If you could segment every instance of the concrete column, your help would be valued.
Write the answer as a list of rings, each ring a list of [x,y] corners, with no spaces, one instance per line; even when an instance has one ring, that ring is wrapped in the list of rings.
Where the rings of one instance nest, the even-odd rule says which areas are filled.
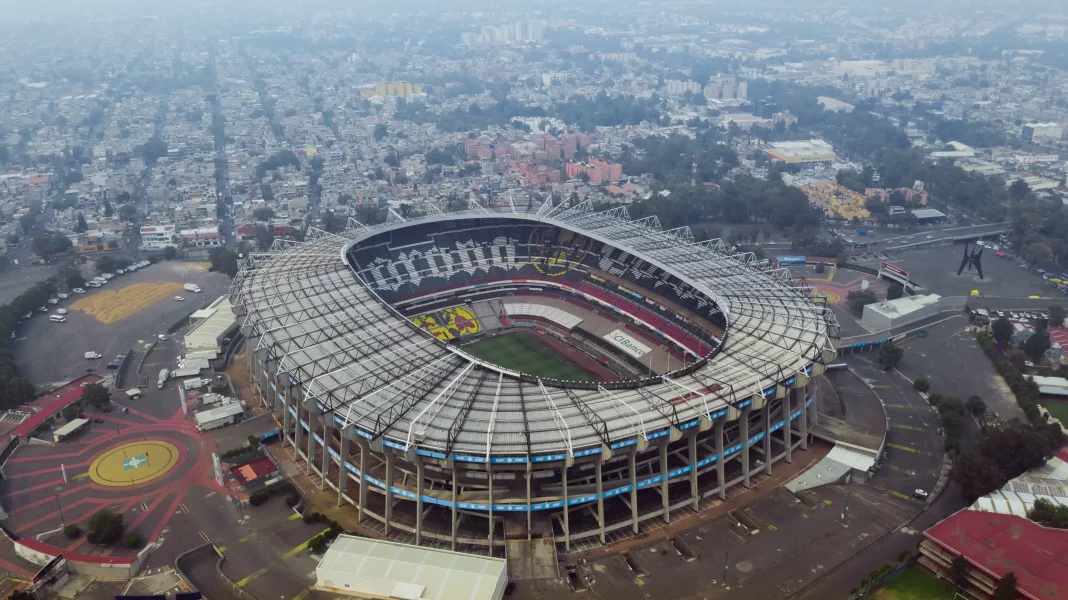
[[[797,395],[794,390],[790,390],[783,399],[784,423],[782,430],[785,449],[785,457],[784,459],[787,464],[792,463],[792,429],[791,415],[793,411],[793,398]]]
[[[387,450],[385,453],[386,462],[385,487],[385,527],[384,532],[387,537],[390,532],[391,526],[393,504],[394,498],[392,488],[395,460],[392,451]]]
[[[282,410],[283,415],[282,419],[283,435],[282,439],[284,443],[288,443],[295,446],[294,443],[294,439],[290,432],[290,428],[293,421],[292,416],[288,409],[289,404],[288,397],[286,397]]]
[[[323,425],[322,464],[322,473],[320,489],[325,491],[326,481],[329,475],[329,467],[331,459],[329,451],[332,444],[333,432],[331,425],[332,416],[329,413],[322,416]]]
[[[688,439],[689,461],[691,468],[690,476],[691,492],[694,510],[698,512],[699,508],[698,476],[697,469],[697,447],[696,440],[697,428],[690,428]]]
[[[806,409],[809,425],[814,425],[818,423],[818,401],[815,401],[810,405]],[[806,387],[806,402],[808,397],[816,398],[818,391],[818,385],[815,379],[813,378]]]
[[[348,474],[348,470],[347,466],[349,458],[349,441],[343,430],[340,436],[340,458],[338,482],[338,494],[337,505],[341,506],[344,501],[343,496],[346,490]]]
[[[451,551],[457,551],[457,528],[458,524],[457,515],[458,491],[457,474],[457,468],[454,462],[451,467],[452,481],[452,495],[451,518]]]
[[[565,549],[568,553],[570,550],[569,512],[567,480],[567,468],[566,464],[561,468],[562,474],[563,515],[563,525],[565,541]]]
[[[800,443],[800,447],[803,451],[808,449],[808,411],[805,405],[807,401],[807,390],[804,390],[802,394],[801,405],[801,412],[798,419],[799,423]]]
[[[492,466],[487,463],[488,497],[489,506],[488,519],[488,526],[489,556],[493,556],[494,536],[494,509],[493,486],[493,479]]]
[[[668,461],[667,448],[668,444],[665,440],[659,447],[659,461],[660,473],[662,477],[661,485],[661,489],[663,516],[665,523],[670,523],[670,508],[668,484]]]
[[[599,457],[595,464],[596,492],[598,497],[597,502],[597,514],[599,525],[599,535],[601,543],[604,544],[606,534],[605,529],[604,506],[603,490],[602,469],[602,461]]]
[[[315,429],[313,421],[313,414],[310,409],[305,411],[305,415],[308,427],[307,435],[306,474],[310,475],[312,472],[312,466],[315,456],[314,450],[315,446],[315,442],[313,433]]]
[[[751,409],[747,408],[742,410],[742,414],[739,420],[741,430],[742,446],[741,455],[742,467],[744,478],[743,485],[747,488],[751,488],[751,478],[750,465],[749,446],[750,430],[748,417]]]
[[[418,454],[415,458],[415,462],[417,470],[416,524],[416,545],[421,545],[422,541],[423,505],[424,479],[424,466],[422,458]]]
[[[367,473],[368,465],[369,445],[365,439],[359,438],[358,442],[360,449],[360,466],[359,464],[360,475],[358,507],[358,521],[363,523],[365,516],[365,508],[367,504],[368,486]]]
[[[764,435],[763,441],[764,451],[764,471],[767,475],[771,475],[771,465],[772,461],[771,456],[772,451],[770,427],[771,427],[771,407],[769,402],[766,402],[762,410],[762,419]]]
[[[628,456],[628,471],[630,482],[630,505],[632,516],[632,528],[634,533],[637,534],[639,529],[637,498],[636,463],[636,448],[631,447]]]
[[[296,458],[303,449],[304,431],[301,425],[303,410],[299,396],[294,401],[294,407],[296,415],[294,419],[295,426],[294,429],[294,454]]]
[[[714,428],[716,441],[716,451],[718,456],[717,473],[718,495],[721,500],[726,500],[725,483],[725,467],[724,444],[723,438],[724,436],[724,419],[717,419],[714,424]]]
[[[525,473],[526,493],[527,515],[527,532],[528,542],[532,541],[532,499],[531,486],[532,474],[530,468],[529,456]]]

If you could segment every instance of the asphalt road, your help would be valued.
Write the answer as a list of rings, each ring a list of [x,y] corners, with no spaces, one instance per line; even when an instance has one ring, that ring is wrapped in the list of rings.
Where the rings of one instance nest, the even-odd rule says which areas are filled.
[[[176,321],[207,302],[227,293],[230,281],[224,275],[207,272],[191,263],[179,262],[162,262],[128,274],[118,276],[102,288],[90,288],[85,295],[74,295],[49,309],[53,312],[58,308],[68,308],[75,301],[97,294],[121,289],[135,283],[168,282],[196,282],[204,291],[200,294],[185,294],[186,302],[177,302],[169,295],[139,312],[107,326],[83,311],[70,310],[65,323],[55,323],[48,320],[48,315],[39,313],[19,326],[14,349],[20,373],[36,385],[41,386],[74,379],[92,368],[103,375],[107,363],[127,351],[150,341]],[[102,355],[102,359],[86,360],[83,354],[88,351],[96,351]]]

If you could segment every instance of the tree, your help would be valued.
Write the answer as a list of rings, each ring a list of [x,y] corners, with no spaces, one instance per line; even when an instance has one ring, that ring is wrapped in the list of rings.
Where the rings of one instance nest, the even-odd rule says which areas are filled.
[[[78,537],[82,534],[79,526],[75,524],[70,524],[63,527],[63,532],[66,537],[73,539]]]
[[[88,532],[86,538],[90,543],[106,546],[111,544],[119,539],[122,535],[124,529],[123,516],[105,508],[92,515],[88,521]]]
[[[255,236],[258,248],[262,251],[269,250],[271,247],[275,238],[274,228],[269,226],[265,226],[262,224],[257,224],[255,227]]]
[[[139,214],[137,208],[132,204],[123,204],[119,209],[118,213],[121,220],[128,222],[137,222]]]
[[[107,387],[97,383],[92,383],[84,387],[81,401],[84,406],[90,406],[98,408],[106,406],[110,403],[110,393]]]
[[[7,600],[37,600],[37,597],[34,593],[23,590],[18,590],[11,593],[7,598]]]
[[[1039,328],[1024,342],[1023,347],[1024,353],[1034,361],[1040,360],[1044,354],[1051,346],[1050,339],[1048,333],[1045,329]]]
[[[959,456],[954,466],[952,476],[960,485],[961,493],[969,504],[981,497],[1000,488],[1004,481],[997,463],[993,459],[972,453],[966,453]]]
[[[78,268],[71,264],[65,264],[59,271],[59,279],[67,288],[71,289],[80,287],[84,287],[85,283],[84,277]]]
[[[104,204],[104,217],[112,217],[114,213],[114,210],[112,206],[109,201],[105,199]]]
[[[135,549],[140,547],[142,539],[140,534],[136,533],[128,533],[123,538],[123,546],[128,549]]]
[[[928,381],[924,379],[918,379],[914,381],[913,387],[916,391],[924,393],[928,392],[930,389],[930,385]]]
[[[985,414],[987,408],[984,401],[977,395],[971,395],[966,402],[966,407],[969,413],[970,413],[974,416],[979,417]]]
[[[904,349],[891,342],[887,342],[880,347],[878,354],[878,361],[880,365],[885,371],[889,371],[898,365],[904,356]]]
[[[35,396],[35,387],[27,379],[20,377],[13,377],[7,383],[7,395],[8,401],[14,404],[22,404],[27,403],[33,400]]]
[[[1061,327],[1064,322],[1066,314],[1065,309],[1059,305],[1050,305],[1047,310],[1048,318],[1047,316],[1048,327]]]
[[[870,290],[854,290],[849,292],[847,296],[847,302],[850,309],[854,314],[861,315],[863,312],[863,306],[877,302],[875,292]]]
[[[999,343],[1004,345],[1009,343],[1014,332],[1013,324],[1005,317],[1000,317],[991,324],[991,332],[995,340]]]
[[[82,233],[88,230],[88,225],[85,218],[83,213],[79,212],[75,228],[76,233]]]
[[[177,249],[173,246],[166,246],[163,250],[163,258],[166,260],[174,260],[177,256]]]
[[[1068,506],[1056,504],[1045,498],[1037,498],[1027,513],[1027,517],[1031,520],[1046,527],[1062,529],[1068,529]]]
[[[1010,571],[1003,576],[998,582],[994,590],[992,600],[1015,600],[1019,597],[1017,589],[1017,579],[1014,573]]]
[[[268,206],[262,206],[253,210],[253,217],[258,221],[266,222],[274,218],[275,214],[274,209]]]
[[[969,585],[968,576],[971,566],[968,560],[962,555],[956,555],[951,563],[949,573],[949,578],[954,585],[958,588],[967,589]]]
[[[71,404],[64,408],[62,412],[62,416],[65,421],[70,422],[78,418],[79,418],[80,412],[79,406],[76,404]]]
[[[388,134],[388,130],[385,124],[380,123],[375,126],[373,132],[373,136],[376,141],[379,141],[385,138]]]
[[[902,284],[895,282],[888,287],[886,295],[886,300],[894,300],[902,297],[903,295],[904,289]]]
[[[261,195],[264,201],[269,202],[275,200],[275,195],[272,186],[268,183],[262,183],[260,187]]]
[[[130,202],[132,198],[130,192],[126,191],[118,192],[116,199],[119,204],[124,204]]]
[[[219,247],[209,249],[209,258],[212,270],[218,271],[224,273],[230,277],[235,277],[239,270],[239,266],[237,253],[227,248]]]
[[[1025,198],[1030,191],[1029,185],[1022,179],[1016,179],[1009,187],[1009,197],[1015,200],[1021,200]]]

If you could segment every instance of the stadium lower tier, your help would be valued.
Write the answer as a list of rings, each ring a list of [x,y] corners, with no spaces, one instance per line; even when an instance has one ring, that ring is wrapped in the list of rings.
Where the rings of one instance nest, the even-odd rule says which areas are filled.
[[[818,378],[805,378],[768,399],[759,395],[715,414],[712,420],[685,424],[656,439],[641,439],[629,446],[581,456],[533,457],[455,456],[436,458],[397,448],[387,440],[366,438],[353,429],[342,430],[343,420],[335,415],[326,415],[314,401],[301,401],[298,387],[284,374],[268,379],[262,364],[253,366],[249,364],[261,399],[283,423],[284,440],[305,463],[306,472],[321,477],[321,487],[336,490],[338,506],[348,503],[358,509],[359,519],[390,537],[446,547],[501,554],[506,539],[553,539],[563,553],[572,551],[572,542],[603,543],[610,532],[638,533],[642,522],[659,519],[670,523],[673,510],[699,510],[702,498],[725,499],[731,486],[749,487],[754,476],[771,475],[775,462],[792,462],[794,449],[807,449],[809,427],[817,421]]]

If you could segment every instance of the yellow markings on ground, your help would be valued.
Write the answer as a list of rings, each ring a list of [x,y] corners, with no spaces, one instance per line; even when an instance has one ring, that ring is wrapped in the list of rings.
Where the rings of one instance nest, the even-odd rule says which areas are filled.
[[[69,477],[70,480],[79,480],[84,478],[89,477],[89,473],[85,471],[85,473],[76,474]]]
[[[294,512],[294,513],[287,518],[287,520],[293,521],[302,518],[302,515]]]
[[[313,537],[294,548],[282,556],[283,560],[289,559],[303,551],[307,548],[309,542],[317,536],[313,536]],[[321,535],[325,534],[331,530],[325,529],[317,535]]]
[[[886,446],[892,448],[909,452],[918,453],[916,449],[906,446],[891,443],[887,443]]]
[[[245,543],[247,542],[249,538],[245,537],[241,537],[243,538],[239,538],[238,542],[241,543]]]
[[[910,502],[918,502],[917,500],[910,496],[906,494],[900,492],[894,491],[889,491],[888,493],[893,496],[903,499]]]
[[[902,404],[884,404],[885,407],[890,408],[897,408],[904,409],[911,408],[910,406]]]
[[[69,307],[73,310],[80,310],[93,317],[103,324],[111,324],[130,316],[163,299],[172,296],[183,289],[183,284],[176,282],[161,282],[157,283],[136,283],[117,290],[104,290],[87,297],[78,300]]]
[[[732,530],[730,532],[742,542],[746,542],[745,538],[736,532]]]
[[[809,515],[807,513],[803,513],[801,514],[802,518],[809,518]]]
[[[634,580],[635,585],[639,587],[644,587],[645,585],[644,580],[640,577],[636,577]]]
[[[235,583],[236,585],[241,588],[245,587],[250,582],[266,573],[269,570],[266,568],[262,568]]]
[[[830,290],[821,289],[817,288],[812,289],[811,296],[814,299],[824,298],[828,304],[839,304],[842,300],[842,295]]]
[[[147,440],[124,444],[111,449],[96,457],[90,466],[87,473],[94,483],[109,487],[126,487],[141,484],[155,479],[167,473],[177,464],[180,454],[178,448],[169,442],[157,440]]]
[[[225,545],[217,548],[217,551],[221,553],[223,553],[226,551],[227,547]]]
[[[299,594],[294,597],[294,600],[303,600],[310,594],[311,590],[311,588],[306,588],[299,593]]]
[[[767,529],[770,531],[776,531],[777,529],[777,527],[771,524],[768,524]]]
[[[831,505],[832,503],[833,502],[829,499],[824,499],[823,502],[823,504],[827,505]]]
[[[830,270],[826,279],[827,283],[833,281],[833,279],[836,273],[836,267],[832,267]]]
[[[906,430],[915,431],[925,431],[924,428],[907,425],[901,424],[891,424],[890,427]]]

